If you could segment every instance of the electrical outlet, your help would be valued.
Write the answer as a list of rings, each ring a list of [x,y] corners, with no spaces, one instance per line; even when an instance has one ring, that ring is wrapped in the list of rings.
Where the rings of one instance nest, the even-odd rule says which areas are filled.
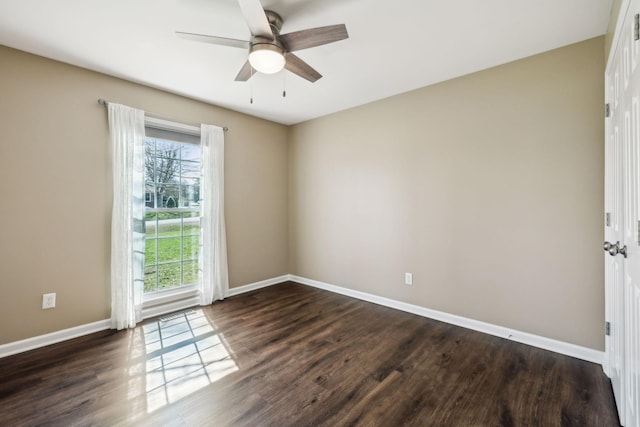
[[[56,293],[50,293],[46,294],[43,294],[42,301],[42,309],[47,309],[54,308],[56,305]]]
[[[412,273],[406,272],[404,281],[405,285],[411,286],[413,283],[413,277]]]

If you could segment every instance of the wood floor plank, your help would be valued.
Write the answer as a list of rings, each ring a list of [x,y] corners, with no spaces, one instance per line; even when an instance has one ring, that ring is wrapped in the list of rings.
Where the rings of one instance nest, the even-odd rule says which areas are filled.
[[[0,426],[58,425],[145,426],[411,426],[619,426],[609,381],[598,365],[310,287],[288,282],[164,318],[147,320],[134,330],[101,332],[29,352],[0,359]]]

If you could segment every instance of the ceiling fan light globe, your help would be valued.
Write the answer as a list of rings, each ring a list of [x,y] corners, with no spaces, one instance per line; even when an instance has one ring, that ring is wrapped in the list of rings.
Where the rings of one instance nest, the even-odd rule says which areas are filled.
[[[266,44],[256,44],[250,47],[249,61],[252,67],[259,72],[267,74],[273,74],[279,72],[284,68],[286,61],[283,50],[276,45],[264,43]]]

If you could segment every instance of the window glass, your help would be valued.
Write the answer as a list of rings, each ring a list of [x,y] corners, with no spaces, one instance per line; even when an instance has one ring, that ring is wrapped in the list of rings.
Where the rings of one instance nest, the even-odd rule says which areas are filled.
[[[200,146],[192,144],[151,137],[145,139],[145,223],[146,239],[145,262],[145,294],[197,283],[199,272],[198,262],[200,238]]]

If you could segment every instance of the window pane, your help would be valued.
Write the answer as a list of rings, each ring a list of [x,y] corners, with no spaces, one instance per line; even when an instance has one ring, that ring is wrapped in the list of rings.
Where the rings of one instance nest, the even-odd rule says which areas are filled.
[[[200,201],[200,188],[199,179],[191,179],[183,178],[181,181],[181,203],[183,207],[199,206]]]
[[[156,222],[157,216],[155,213],[151,212],[152,213],[146,213],[145,216],[145,228],[146,238],[152,238],[156,236]],[[147,262],[148,265],[151,262]]]
[[[145,138],[145,157],[149,157],[155,155],[155,139],[151,138]]]
[[[148,166],[148,174],[153,173],[153,182],[160,183],[177,183],[180,175],[180,162],[176,159],[169,159],[158,157],[154,157],[151,165]]]
[[[157,239],[153,238],[151,239],[147,239],[145,243],[145,265],[157,264],[156,253],[156,240]]]
[[[199,179],[201,172],[200,167],[200,163],[198,162],[183,161],[181,164],[181,176],[184,178],[195,179]]]
[[[158,266],[158,289],[165,289],[178,286],[181,284],[181,264],[179,261],[178,263],[162,264]]]
[[[149,266],[145,268],[144,283],[144,292],[152,292],[156,291],[157,266],[153,265],[154,266]]]
[[[197,283],[199,275],[198,272],[198,265],[197,261],[188,261],[183,263],[183,283],[188,284]]]
[[[156,139],[156,149],[155,156],[158,157],[180,159],[180,149],[182,144],[166,140]]]
[[[166,219],[168,220],[159,221],[159,225],[158,229],[159,237],[177,237],[181,236],[181,226],[180,219]]]
[[[185,218],[185,222],[183,228],[183,235],[186,236],[199,236],[200,234],[200,223],[199,218],[192,218],[196,221],[190,221],[193,219],[191,218]]]
[[[201,150],[199,145],[189,144],[181,144],[182,151],[181,152],[181,159],[183,160],[196,162],[200,162],[200,154]]]
[[[153,183],[145,183],[145,207],[148,208],[154,208],[155,192],[155,188]]]
[[[146,158],[145,164],[147,172],[150,176],[153,172],[153,182],[160,183],[178,183],[180,172],[180,144],[160,140],[156,140],[156,150],[154,155]]]
[[[179,236],[178,238],[162,238],[158,239],[158,262],[180,261],[181,254],[180,249],[181,249],[180,240]]]
[[[199,203],[199,187],[186,185],[181,185],[181,207],[186,207],[197,206]]]
[[[156,189],[156,203],[158,208],[175,208],[179,207],[180,189],[180,185],[166,184],[157,184]]]
[[[145,184],[153,184],[155,175],[155,171],[154,170],[155,166],[155,162],[153,157],[145,157],[145,161],[144,180]]]
[[[194,236],[190,237],[185,237],[183,240],[183,259],[193,259],[197,260],[199,255],[199,236]]]

